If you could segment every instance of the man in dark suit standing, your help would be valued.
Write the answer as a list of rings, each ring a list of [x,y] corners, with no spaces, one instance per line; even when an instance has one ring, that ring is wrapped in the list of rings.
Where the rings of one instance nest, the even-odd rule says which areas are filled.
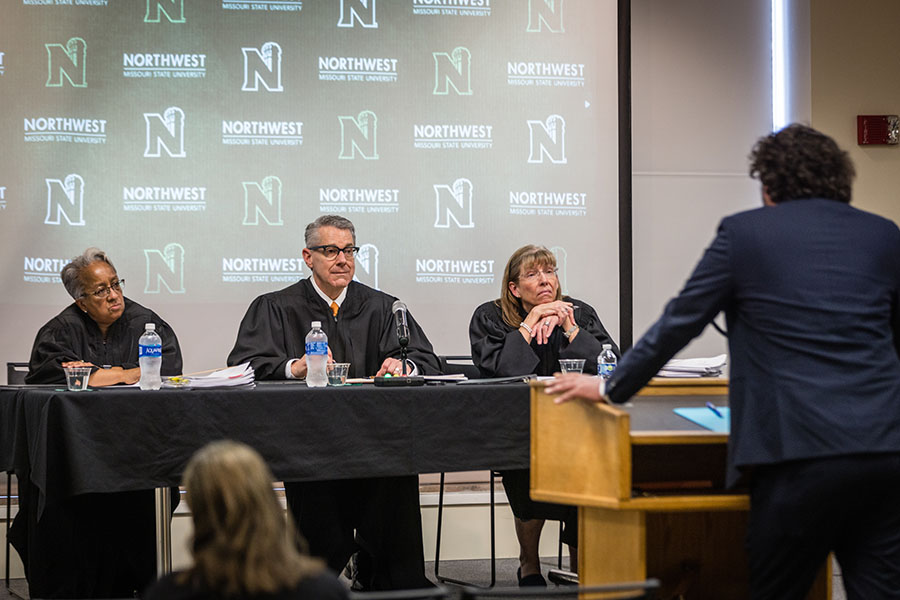
[[[547,388],[563,402],[575,397],[625,403],[679,350],[700,333],[719,311],[726,311],[731,361],[729,392],[731,415],[729,483],[745,477],[751,488],[751,509],[747,541],[752,599],[804,598],[830,550],[840,562],[848,599],[900,598],[900,231],[892,221],[849,207],[854,170],[849,158],[832,139],[806,126],[793,125],[759,140],[751,153],[750,175],[761,180],[764,207],[724,218],[714,239],[679,295],[668,303],[662,316],[623,359],[608,383],[584,376],[562,376]]]

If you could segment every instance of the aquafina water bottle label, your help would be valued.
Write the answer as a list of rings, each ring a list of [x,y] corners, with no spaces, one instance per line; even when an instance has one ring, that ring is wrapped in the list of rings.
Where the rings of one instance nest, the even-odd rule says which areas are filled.
[[[143,357],[154,358],[161,358],[162,354],[162,349],[161,345],[145,345],[141,344],[139,347],[139,358],[145,358]]]
[[[327,341],[317,341],[313,342],[306,342],[305,348],[307,355],[327,355],[328,350],[328,346]]]

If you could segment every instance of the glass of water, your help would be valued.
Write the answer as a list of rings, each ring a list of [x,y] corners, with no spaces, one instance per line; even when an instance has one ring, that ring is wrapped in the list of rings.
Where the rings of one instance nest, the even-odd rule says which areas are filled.
[[[349,370],[350,363],[331,363],[325,366],[328,380],[328,385],[333,386],[340,386],[345,385]]]
[[[582,373],[586,359],[561,359],[559,361],[562,374],[563,373]]]

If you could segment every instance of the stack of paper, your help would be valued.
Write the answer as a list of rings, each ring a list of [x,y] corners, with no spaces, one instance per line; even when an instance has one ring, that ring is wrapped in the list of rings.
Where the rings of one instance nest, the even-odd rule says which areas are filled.
[[[656,376],[660,377],[672,377],[676,378],[691,377],[709,377],[721,375],[727,361],[727,354],[723,354],[709,358],[679,359],[673,359],[666,363]]]
[[[238,365],[217,370],[207,374],[164,378],[164,387],[201,388],[222,387],[253,386],[255,379],[253,370],[249,362]]]

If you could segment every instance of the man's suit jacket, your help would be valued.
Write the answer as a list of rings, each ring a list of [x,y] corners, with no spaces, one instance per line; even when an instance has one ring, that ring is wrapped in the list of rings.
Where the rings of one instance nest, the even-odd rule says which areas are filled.
[[[735,482],[742,467],[800,459],[850,454],[900,451],[900,232],[893,222],[836,201],[824,199],[800,199],[741,213],[722,220],[717,235],[678,296],[669,302],[662,316],[622,359],[606,390],[614,402],[623,402],[639,390],[660,367],[699,333],[718,312],[725,310],[729,338],[731,431],[729,453],[729,482]]]

